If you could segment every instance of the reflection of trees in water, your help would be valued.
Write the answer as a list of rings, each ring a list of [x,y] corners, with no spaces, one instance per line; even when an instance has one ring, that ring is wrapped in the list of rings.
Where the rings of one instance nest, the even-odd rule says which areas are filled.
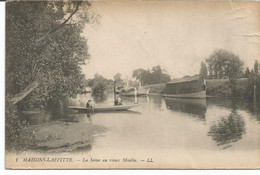
[[[224,107],[230,109],[239,109],[247,112],[254,116],[256,119],[256,120],[260,121],[260,102],[256,100],[257,101],[245,100],[247,99],[242,99],[234,98],[236,99],[218,98],[208,98],[207,101],[207,106],[213,105],[216,106]]]
[[[148,103],[148,101],[155,103],[154,104],[156,105],[154,106],[160,109],[162,104],[162,97],[160,96],[154,96],[152,97],[153,98],[149,97],[146,99]]]
[[[105,93],[101,93],[99,94],[94,94],[93,97],[94,103],[102,103],[108,99],[108,95],[104,94]]]
[[[192,114],[192,116],[196,116],[204,120],[205,119],[206,107],[206,100],[204,99],[185,99],[169,98],[165,98],[166,105],[168,109],[170,109],[174,111],[183,112],[183,113]]]
[[[210,127],[210,131],[208,133],[209,137],[210,135],[214,141],[218,143],[216,144],[219,146],[227,144],[234,142],[236,142],[241,139],[243,135],[245,132],[245,123],[242,118],[239,114],[237,114],[236,110],[233,110],[231,114],[227,117],[229,118],[223,118],[216,124]]]
[[[251,113],[256,117],[257,121],[260,121],[260,98],[259,100],[257,99],[256,99],[254,100],[252,105],[250,105],[252,109],[253,112]]]
[[[31,125],[35,125],[42,124],[50,122],[53,118],[52,117],[49,113],[42,111],[30,111],[27,113],[21,113],[19,117],[21,118],[18,118],[22,121],[26,121],[27,123]]]

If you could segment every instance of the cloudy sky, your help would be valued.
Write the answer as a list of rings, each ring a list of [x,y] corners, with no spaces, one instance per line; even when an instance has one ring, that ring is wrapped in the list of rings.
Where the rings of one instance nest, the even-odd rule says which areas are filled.
[[[199,73],[200,62],[206,58],[216,49],[221,48],[229,50],[240,56],[241,59],[245,62],[245,66],[253,67],[254,59],[260,60],[260,39],[259,35],[260,29],[259,15],[260,11],[260,6],[254,3],[206,2],[197,2],[149,1],[110,1],[108,2],[93,2],[92,7],[94,12],[100,15],[99,23],[87,25],[83,34],[88,40],[89,52],[91,56],[90,63],[82,69],[90,79],[96,73],[101,74],[108,78],[112,78],[118,71],[125,76],[131,77],[132,70],[139,68],[150,68],[158,64],[168,71],[171,76],[177,78],[186,75],[193,75]]]

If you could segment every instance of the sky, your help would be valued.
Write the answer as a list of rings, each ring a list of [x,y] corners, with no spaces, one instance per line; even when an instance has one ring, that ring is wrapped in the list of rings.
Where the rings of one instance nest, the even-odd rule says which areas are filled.
[[[124,78],[131,78],[133,69],[141,68],[147,69],[159,64],[164,69],[174,78],[179,78],[188,75],[199,74],[200,62],[205,59],[217,49],[226,49],[238,55],[244,61],[245,65],[252,68],[255,60],[260,60],[260,36],[260,21],[258,20],[260,16],[259,4],[247,2],[186,2],[160,1],[120,1],[92,2],[92,10],[100,16],[98,23],[90,24],[85,27],[83,34],[88,40],[88,45],[90,57],[89,63],[82,68],[87,78],[92,78],[95,73],[99,73],[107,78],[112,78],[118,71],[122,74]]]

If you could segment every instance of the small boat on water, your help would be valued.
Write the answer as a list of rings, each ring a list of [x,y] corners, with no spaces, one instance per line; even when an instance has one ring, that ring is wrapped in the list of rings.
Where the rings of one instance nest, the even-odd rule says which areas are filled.
[[[85,112],[83,113],[92,112],[103,112],[120,111],[124,111],[140,105],[141,104],[128,104],[124,105],[120,105],[108,106],[110,105],[104,106],[94,106],[93,110],[92,108],[81,107],[77,106],[68,106],[69,109],[76,110],[79,112]]]
[[[119,95],[118,97],[116,96],[120,94],[119,93],[116,88],[116,82],[114,82],[114,104],[116,105],[98,105],[91,107],[73,106],[68,106],[69,109],[79,111],[77,112],[83,113],[100,112],[106,112],[121,111],[125,111],[132,108],[141,105],[139,104],[122,104],[121,97],[119,102]]]

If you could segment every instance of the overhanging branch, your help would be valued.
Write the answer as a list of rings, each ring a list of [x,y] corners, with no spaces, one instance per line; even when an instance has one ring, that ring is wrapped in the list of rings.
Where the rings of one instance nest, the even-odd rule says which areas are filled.
[[[47,36],[54,33],[63,27],[73,16],[78,10],[79,8],[79,1],[78,3],[77,1],[75,10],[71,13],[69,17],[58,26],[48,32],[43,36],[35,41],[37,42],[35,43],[38,43],[45,39]]]
[[[21,92],[17,94],[12,98],[11,97],[11,102],[14,104],[18,103],[20,101],[33,91],[38,85],[38,83],[39,82],[35,81],[33,82],[29,85]]]

